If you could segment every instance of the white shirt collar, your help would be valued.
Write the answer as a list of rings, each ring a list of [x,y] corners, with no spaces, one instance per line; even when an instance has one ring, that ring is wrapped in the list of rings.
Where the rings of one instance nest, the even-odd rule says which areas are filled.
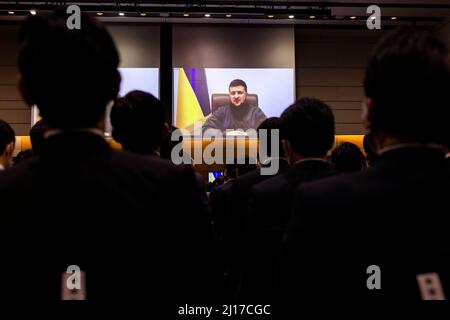
[[[0,166],[0,171],[5,170],[5,168],[1,163]]]
[[[388,151],[395,150],[395,149],[408,148],[414,147],[415,148],[419,147],[421,148],[425,148],[442,149],[442,146],[438,144],[412,143],[398,143],[400,144],[395,144],[382,148],[378,150],[377,154],[380,155]]]
[[[262,160],[261,165],[266,165],[270,163],[271,161],[276,160],[280,161],[281,160],[287,161],[287,159],[283,157],[267,157],[263,162]]]

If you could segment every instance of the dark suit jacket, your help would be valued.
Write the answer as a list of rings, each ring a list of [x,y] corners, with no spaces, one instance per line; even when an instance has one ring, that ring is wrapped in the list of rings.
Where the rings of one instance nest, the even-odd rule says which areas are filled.
[[[238,177],[233,184],[230,190],[229,200],[226,217],[227,229],[226,227],[228,239],[230,237],[237,236],[237,232],[242,233],[243,227],[248,217],[248,207],[250,199],[251,190],[253,186],[265,180],[273,178],[273,175],[261,175],[261,170],[257,169]],[[287,160],[283,159],[279,159],[279,170],[276,176],[287,170],[289,166]]]
[[[252,191],[252,199],[250,203],[247,225],[244,231],[244,237],[243,276],[242,293],[243,297],[254,299],[260,298],[266,300],[271,299],[274,288],[273,284],[275,263],[278,258],[283,236],[292,215],[292,201],[294,192],[297,186],[302,183],[331,176],[336,173],[327,162],[318,160],[306,160],[291,167],[278,175],[253,186]]]
[[[227,192],[226,203],[219,209],[215,209],[215,225],[220,236],[224,252],[224,256],[223,263],[227,271],[230,287],[234,294],[240,275],[239,265],[243,254],[243,233],[244,225],[248,215],[248,205],[252,186],[260,182],[273,177],[272,175],[261,175],[260,169],[257,169],[240,176],[231,184],[226,188]],[[279,170],[277,174],[279,174],[288,168],[288,162],[284,159],[279,159]]]
[[[0,202],[3,208],[0,218],[0,248],[3,260],[0,269],[8,275],[3,288],[12,297],[31,299],[56,300],[60,299],[61,275],[69,265],[77,265],[86,272],[87,300],[143,300],[154,306],[186,301],[186,297],[193,300],[212,294],[208,285],[211,268],[208,257],[212,244],[211,222],[204,211],[192,169],[187,166],[176,166],[157,157],[148,157],[112,151],[104,139],[91,133],[65,133],[46,139],[40,155],[4,173],[0,179]]]
[[[280,279],[280,293],[283,301],[291,301],[287,305],[292,306],[300,300],[353,299],[396,299],[416,299],[420,297],[416,277],[420,273],[439,272],[444,288],[448,288],[448,257],[450,253],[450,242],[448,204],[450,193],[450,181],[441,150],[428,148],[402,148],[388,151],[382,154],[373,166],[360,173],[339,176],[303,185],[295,198],[295,218],[289,231],[279,273]],[[375,274],[367,268],[373,264],[381,268],[381,290],[368,290],[367,280],[373,284],[375,279],[368,277]]]
[[[241,129],[245,131],[249,129],[257,129],[260,124],[267,118],[263,112],[259,107],[246,104],[237,107],[230,105],[220,107],[207,119],[203,126],[203,130],[210,129],[217,129],[224,132],[228,129],[232,129],[234,130]]]

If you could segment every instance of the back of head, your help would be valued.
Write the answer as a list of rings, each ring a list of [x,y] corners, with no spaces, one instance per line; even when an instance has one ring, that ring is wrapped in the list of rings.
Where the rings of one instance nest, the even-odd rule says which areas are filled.
[[[172,133],[180,128],[173,126],[172,125],[168,133],[164,136],[160,146],[160,152],[161,158],[167,159],[171,159],[171,154],[174,147],[183,141],[183,136],[181,135],[178,141],[172,141]],[[183,150],[180,150],[180,154],[182,154]]]
[[[365,95],[373,101],[373,110],[369,110],[369,129],[375,133],[398,138],[406,142],[441,143],[443,138],[449,134],[448,128],[450,92],[450,81],[448,63],[448,51],[444,44],[427,32],[415,27],[403,27],[389,34],[378,43],[369,60],[364,81]]]
[[[267,130],[267,154],[269,157],[272,156],[271,143],[271,139],[270,137],[272,130],[280,130],[281,128],[281,123],[280,118],[276,117],[271,117],[266,119],[259,125],[258,130],[258,136],[261,134],[260,129],[264,129]],[[279,147],[278,156],[280,157],[284,157],[284,150],[282,147],[281,138],[281,134],[279,131],[279,138],[278,143]]]
[[[163,105],[157,98],[150,94],[142,91],[135,90],[130,92],[122,98],[118,98],[111,111],[112,136],[117,141],[126,149],[132,152],[144,154],[151,153],[160,146],[163,136],[165,121],[165,110]]]
[[[335,135],[334,117],[331,108],[326,104],[318,99],[310,98],[301,98],[285,110],[280,117],[282,138],[288,141],[297,152],[306,157],[324,156],[328,150],[332,148],[335,139]]]
[[[344,142],[337,145],[333,150],[330,157],[331,162],[333,163],[337,171],[346,173],[360,171],[364,166],[365,159],[364,155],[358,146],[352,143],[348,142]]]
[[[373,138],[371,133],[368,133],[364,135],[363,140],[363,147],[366,154],[366,159],[369,165],[372,165],[376,160],[378,156],[376,151],[376,147],[374,143]]]
[[[8,145],[12,143],[15,143],[15,133],[12,127],[5,121],[1,119],[0,120],[0,156],[4,154]]]
[[[34,124],[30,130],[30,137],[32,148],[33,153],[37,154],[40,152],[41,146],[44,140],[44,136],[45,126],[43,119],[40,120]]]
[[[65,10],[61,8],[47,16],[31,16],[24,23],[20,31],[20,44],[18,60],[18,65],[21,76],[21,88],[24,98],[29,105],[36,104],[49,127],[67,129],[93,127],[101,120],[108,102],[116,98],[119,89],[120,79],[117,69],[119,62],[119,56],[113,40],[105,28],[96,21],[81,13],[81,28],[72,30],[67,28],[66,23],[68,16]]]

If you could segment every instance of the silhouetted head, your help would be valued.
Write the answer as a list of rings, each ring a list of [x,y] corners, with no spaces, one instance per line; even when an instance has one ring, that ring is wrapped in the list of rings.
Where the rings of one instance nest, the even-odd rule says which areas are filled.
[[[44,140],[44,132],[46,128],[44,121],[41,119],[33,125],[33,126],[30,130],[30,137],[32,148],[33,153],[35,154],[39,154],[41,147],[42,144]]]
[[[301,98],[285,110],[280,117],[282,138],[288,142],[291,148],[304,157],[324,157],[334,144],[335,136],[334,116],[330,107],[320,100],[312,98]]]
[[[165,109],[161,102],[155,97],[149,93],[136,90],[130,92],[122,98],[118,98],[115,104],[111,110],[111,124],[113,128],[112,133],[113,138],[118,142],[126,149],[132,152],[144,154],[150,154],[159,148],[163,138],[165,127]]]
[[[68,15],[64,9],[59,9],[46,16],[39,15],[29,17],[22,26],[19,39],[20,43],[18,59],[18,65],[21,77],[19,84],[22,95],[29,105],[36,104],[49,127],[65,129],[95,127],[102,119],[108,102],[115,99],[118,93],[120,81],[120,76],[117,69],[119,62],[119,56],[115,45],[108,31],[98,22],[81,13],[81,29],[69,30],[66,25]]]
[[[450,80],[448,62],[448,51],[444,44],[428,32],[415,27],[403,27],[390,33],[379,41],[373,52],[367,65],[364,83],[365,92],[367,99],[365,116],[368,127],[374,134],[393,137],[405,142],[434,143],[442,143],[444,138],[450,135],[448,122],[450,118],[449,104],[450,98]]]
[[[364,167],[365,159],[364,155],[358,146],[352,143],[348,142],[342,142],[336,146],[333,150],[331,154],[330,159],[334,166],[337,171],[345,173],[352,172],[361,171]]]

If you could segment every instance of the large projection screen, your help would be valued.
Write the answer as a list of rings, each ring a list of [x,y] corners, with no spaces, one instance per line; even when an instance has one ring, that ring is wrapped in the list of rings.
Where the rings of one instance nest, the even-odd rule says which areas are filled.
[[[283,110],[295,100],[295,52],[294,29],[290,26],[253,26],[231,25],[211,25],[207,28],[203,25],[175,25],[173,29],[173,64],[174,68],[173,87],[173,100],[172,119],[175,126],[186,127],[186,121],[180,121],[180,108],[193,108],[192,104],[201,106],[202,112],[195,111],[198,118],[207,117],[211,114],[211,99],[213,94],[228,94],[228,86],[233,79],[241,79],[246,82],[249,94],[256,94],[258,99],[258,105],[267,117],[279,116]],[[191,97],[186,101],[186,93]],[[179,76],[182,69],[182,77]]]

